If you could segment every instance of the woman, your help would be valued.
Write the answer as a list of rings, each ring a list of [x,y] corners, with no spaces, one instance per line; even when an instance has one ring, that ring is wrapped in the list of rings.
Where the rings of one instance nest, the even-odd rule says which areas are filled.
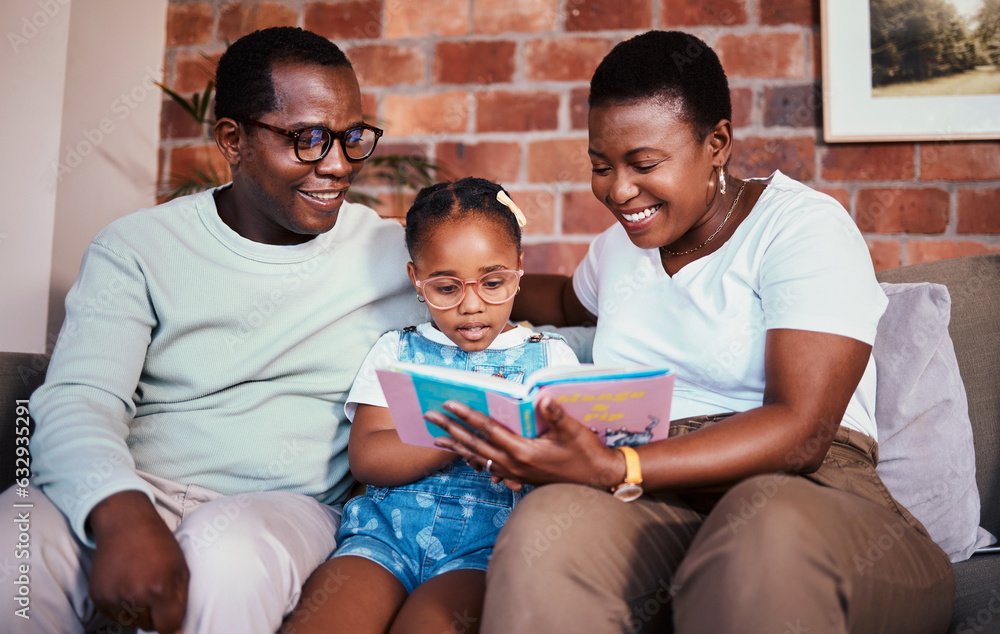
[[[866,245],[852,220],[836,202],[777,172],[763,180],[740,180],[725,171],[733,146],[729,86],[716,54],[700,40],[684,33],[652,31],[617,45],[600,64],[591,82],[589,130],[594,192],[618,222],[596,239],[570,281],[553,276],[524,282],[518,317],[541,323],[571,324],[596,315],[595,362],[664,364],[677,369],[670,438],[628,452],[606,448],[587,429],[551,402],[540,406],[553,428],[539,440],[524,440],[458,403],[448,409],[474,429],[472,433],[438,412],[427,416],[453,436],[440,442],[512,485],[553,483],[526,496],[501,533],[489,569],[483,631],[662,631],[671,622],[678,632],[748,632],[945,631],[950,618],[954,580],[948,559],[919,522],[894,501],[876,474],[875,371],[870,350],[886,300],[875,279]]]

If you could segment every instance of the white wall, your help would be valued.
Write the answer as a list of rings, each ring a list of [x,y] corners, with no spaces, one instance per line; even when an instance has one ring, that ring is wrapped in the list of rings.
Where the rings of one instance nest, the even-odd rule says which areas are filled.
[[[6,122],[19,122],[3,131],[0,185],[5,193],[1,203],[0,236],[0,276],[0,350],[29,351],[50,350],[64,316],[63,301],[78,272],[83,251],[96,233],[112,219],[154,203],[161,95],[153,82],[161,80],[167,0],[3,0],[0,21],[8,40],[0,70],[1,85],[26,88],[5,91],[12,101],[0,100],[0,114]],[[15,52],[8,32],[18,32],[24,17],[42,23],[41,15],[48,16],[47,24],[19,46]]]
[[[70,24],[70,7],[54,1],[42,8],[37,0],[4,0],[0,5],[0,23],[4,37],[0,45],[0,86],[4,87],[4,97],[0,102],[0,179],[0,304],[0,350],[25,351],[44,351],[56,196],[55,180],[51,167],[57,160],[61,133],[63,97]]]
[[[51,335],[57,334],[65,315],[63,300],[78,275],[80,262],[87,245],[98,231],[117,217],[155,203],[161,91],[153,82],[161,81],[165,39],[166,0],[73,0],[60,150],[62,177],[58,183],[47,328]]]

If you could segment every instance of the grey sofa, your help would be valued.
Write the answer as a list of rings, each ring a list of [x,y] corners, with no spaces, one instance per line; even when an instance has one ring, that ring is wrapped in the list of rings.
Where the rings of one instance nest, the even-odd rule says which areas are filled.
[[[952,315],[950,330],[967,394],[975,441],[977,480],[982,502],[981,525],[995,535],[1000,535],[1000,254],[959,258],[883,271],[878,276],[880,281],[893,283],[926,281],[946,284],[952,297]],[[1000,632],[1000,553],[975,554],[969,561],[955,564],[956,582],[955,606],[950,631],[956,634]],[[14,482],[15,466],[16,401],[28,399],[33,390],[43,381],[48,359],[43,355],[12,353],[0,353],[0,486],[5,488]]]

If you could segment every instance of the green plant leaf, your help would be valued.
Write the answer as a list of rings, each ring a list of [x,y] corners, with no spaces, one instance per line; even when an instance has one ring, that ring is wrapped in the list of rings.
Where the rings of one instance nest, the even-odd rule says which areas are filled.
[[[176,103],[181,107],[197,122],[199,118],[196,108],[188,101],[188,99],[162,84],[158,82],[153,82]]]
[[[210,104],[214,88],[214,82],[210,80],[202,94],[196,93],[189,98],[183,96],[162,84],[157,82],[156,85],[186,112],[197,123],[202,126],[208,121],[208,108]]]
[[[210,80],[207,85],[202,95],[201,100],[200,108],[198,108],[198,121],[202,125],[208,121],[208,109],[211,102],[214,89],[214,82]],[[197,98],[197,94],[193,97]]]

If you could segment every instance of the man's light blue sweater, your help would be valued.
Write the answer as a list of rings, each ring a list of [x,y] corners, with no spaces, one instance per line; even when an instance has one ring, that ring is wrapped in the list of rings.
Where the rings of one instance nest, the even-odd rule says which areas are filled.
[[[84,256],[79,277],[66,299],[67,315],[43,386],[31,397],[31,412],[38,426],[31,445],[37,484],[68,517],[77,536],[89,543],[83,525],[96,503],[121,490],[150,490],[134,469],[186,484],[196,484],[227,495],[266,490],[296,491],[329,503],[344,499],[350,484],[346,451],[348,427],[342,406],[356,373],[372,344],[383,332],[427,320],[405,273],[406,254],[401,226],[363,206],[344,203],[334,229],[303,244],[292,246],[265,245],[244,239],[220,220],[210,191],[121,217],[98,234]]]

